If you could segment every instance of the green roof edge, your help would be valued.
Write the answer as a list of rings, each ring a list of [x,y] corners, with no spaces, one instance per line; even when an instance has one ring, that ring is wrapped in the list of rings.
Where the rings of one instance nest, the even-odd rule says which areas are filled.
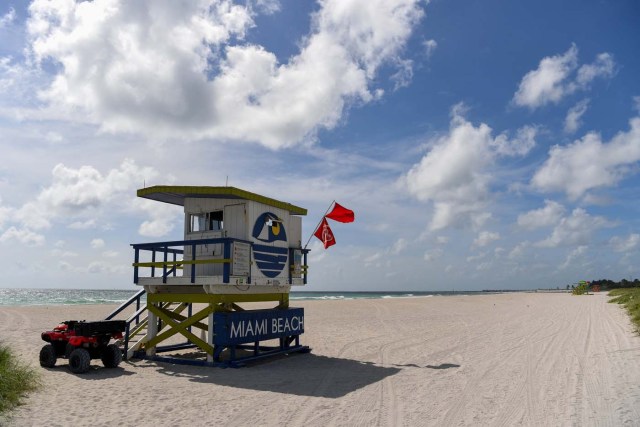
[[[137,190],[137,197],[148,198],[151,194],[158,193],[173,193],[180,194],[187,198],[190,195],[222,195],[233,196],[261,203],[288,211],[292,214],[299,215],[307,215],[307,209],[302,208],[289,203],[284,202],[234,187],[187,186],[168,186],[158,185]]]

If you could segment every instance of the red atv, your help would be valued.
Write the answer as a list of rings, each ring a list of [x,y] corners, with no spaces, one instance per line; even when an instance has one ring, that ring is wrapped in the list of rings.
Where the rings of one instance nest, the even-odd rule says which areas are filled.
[[[116,368],[122,360],[122,352],[116,344],[109,344],[111,339],[117,340],[122,339],[127,321],[121,320],[94,321],[90,322],[73,320],[63,322],[50,331],[43,332],[40,337],[48,343],[41,349],[39,358],[41,367],[50,368],[54,366],[58,357],[69,359],[69,368],[74,373],[84,373],[88,371],[90,366],[90,360],[100,358],[106,368]]]

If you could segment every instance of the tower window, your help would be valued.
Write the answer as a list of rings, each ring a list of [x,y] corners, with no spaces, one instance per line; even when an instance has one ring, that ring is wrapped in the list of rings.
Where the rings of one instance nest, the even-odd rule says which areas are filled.
[[[192,233],[196,232],[213,231],[218,231],[223,229],[223,211],[214,211],[207,213],[189,214],[189,232]]]

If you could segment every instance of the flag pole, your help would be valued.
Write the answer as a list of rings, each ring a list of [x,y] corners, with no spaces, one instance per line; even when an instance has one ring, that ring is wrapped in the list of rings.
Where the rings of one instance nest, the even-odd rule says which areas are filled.
[[[307,247],[312,238],[320,225],[321,225],[322,221],[329,212],[334,204],[335,204],[335,200],[333,200],[320,221],[318,223],[311,234],[303,249],[306,250]]]

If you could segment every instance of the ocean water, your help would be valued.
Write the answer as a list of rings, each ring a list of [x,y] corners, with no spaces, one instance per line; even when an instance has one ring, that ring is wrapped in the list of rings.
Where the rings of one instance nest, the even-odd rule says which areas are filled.
[[[107,304],[120,304],[126,301],[138,291],[138,289],[128,290],[104,290],[82,289],[32,289],[0,288],[0,306],[47,305]],[[486,294],[487,292],[472,291],[468,292],[453,292],[449,291],[433,292],[415,292],[411,291],[401,292],[299,292],[290,292],[290,300],[339,300],[362,299],[399,298],[430,297],[448,295],[469,295]]]

